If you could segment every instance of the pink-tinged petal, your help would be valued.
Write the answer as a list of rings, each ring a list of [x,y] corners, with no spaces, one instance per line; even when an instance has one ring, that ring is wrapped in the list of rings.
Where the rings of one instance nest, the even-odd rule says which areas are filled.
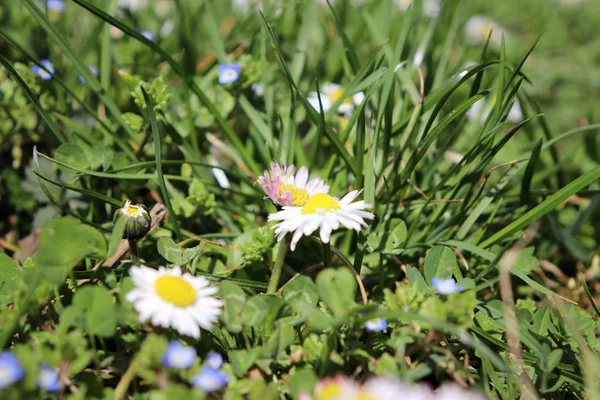
[[[296,174],[294,182],[295,186],[299,187],[300,188],[304,188],[308,179],[308,170],[306,167],[302,166],[298,171]]]

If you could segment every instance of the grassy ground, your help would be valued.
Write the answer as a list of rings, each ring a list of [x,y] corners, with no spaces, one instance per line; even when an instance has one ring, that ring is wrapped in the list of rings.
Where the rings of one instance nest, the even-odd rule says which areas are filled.
[[[264,1],[261,10],[220,1],[160,0],[141,2],[70,0],[61,11],[34,0],[21,0],[18,4],[0,5],[0,245],[0,347],[17,356],[25,376],[2,389],[8,398],[46,394],[35,382],[42,362],[59,371],[59,394],[74,398],[190,396],[200,398],[296,398],[305,394],[324,399],[322,378],[343,374],[359,383],[378,375],[437,388],[451,381],[492,398],[593,398],[600,389],[597,350],[600,259],[597,254],[600,159],[596,101],[600,84],[599,3],[593,0],[469,1],[425,1],[405,10],[403,1],[288,1]],[[326,245],[316,235],[302,238],[293,252],[275,240],[269,216],[278,211],[256,182],[273,161],[307,167],[311,176],[326,180],[334,197],[358,189],[376,218],[359,232],[339,228]],[[143,322],[126,297],[135,284],[128,274],[138,255],[146,266],[177,265],[217,287],[225,308],[218,321],[198,339]],[[138,242],[139,250],[115,257],[130,241],[122,240],[124,224],[113,225],[113,214],[128,200],[151,208],[164,203],[166,215],[152,214],[159,226]],[[209,352],[222,353],[227,384],[210,394],[193,383]],[[160,364],[169,339],[194,347],[199,356],[190,368],[175,371]],[[219,83],[219,66],[237,62],[242,75],[232,83]],[[464,290],[445,296],[431,280],[454,278]],[[365,322],[381,318],[388,324],[384,331],[365,332]],[[51,61],[52,70],[34,73],[42,58]],[[272,277],[282,267],[280,280]]]

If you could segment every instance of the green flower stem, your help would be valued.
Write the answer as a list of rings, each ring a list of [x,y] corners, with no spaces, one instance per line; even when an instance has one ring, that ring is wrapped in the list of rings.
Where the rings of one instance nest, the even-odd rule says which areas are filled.
[[[134,358],[125,372],[122,376],[114,391],[115,397],[113,397],[117,400],[124,399],[130,384],[136,376],[139,362],[139,357],[134,357]]]
[[[291,235],[287,234],[280,242],[272,272],[267,291],[267,294],[273,294],[277,291],[285,258],[286,255],[291,242]]]
[[[131,260],[133,263],[137,263],[139,260],[139,250],[137,240],[128,239],[129,248]]]
[[[324,266],[326,268],[332,266],[332,252],[330,243],[323,243],[323,244]]]

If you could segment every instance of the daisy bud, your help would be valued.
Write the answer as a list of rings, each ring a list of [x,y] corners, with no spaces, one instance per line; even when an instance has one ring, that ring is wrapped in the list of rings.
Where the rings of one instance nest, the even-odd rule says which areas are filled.
[[[115,213],[113,219],[113,224],[116,224],[119,217],[125,218],[126,222],[123,238],[131,240],[138,240],[146,236],[150,229],[151,223],[151,218],[146,208],[142,205],[132,204],[128,199],[122,208],[118,209]]]

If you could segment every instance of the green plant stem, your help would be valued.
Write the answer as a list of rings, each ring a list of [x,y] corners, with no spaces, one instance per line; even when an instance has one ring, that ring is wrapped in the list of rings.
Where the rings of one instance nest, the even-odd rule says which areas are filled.
[[[138,357],[135,357],[121,378],[114,391],[115,397],[116,400],[120,400],[124,398],[127,392],[129,386],[136,375],[138,367],[139,359]]]
[[[323,243],[323,244],[324,266],[326,268],[332,266],[332,252],[330,243]]]
[[[139,249],[138,245],[137,240],[134,240],[128,239],[129,249],[131,260],[134,263],[139,261]]]
[[[272,271],[267,291],[267,294],[273,294],[277,291],[286,254],[290,244],[291,240],[291,235],[287,234],[280,242],[275,261]]]

